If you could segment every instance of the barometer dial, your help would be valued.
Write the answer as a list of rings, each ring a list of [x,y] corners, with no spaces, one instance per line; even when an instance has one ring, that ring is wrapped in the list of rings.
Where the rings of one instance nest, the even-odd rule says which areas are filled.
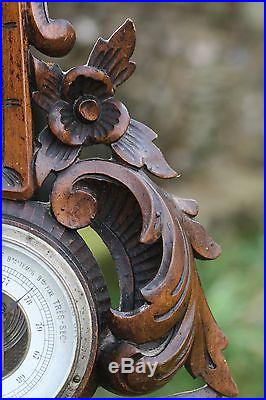
[[[3,397],[18,398],[50,397],[70,397],[77,396],[86,388],[86,394],[92,394],[95,389],[93,370],[98,343],[99,331],[97,317],[97,310],[103,308],[96,296],[93,286],[95,279],[102,279],[96,263],[89,251],[77,234],[58,225],[45,207],[37,203],[19,204],[5,200],[3,213],[2,284],[3,296],[2,300],[3,340]],[[86,263],[87,272],[83,269]]]

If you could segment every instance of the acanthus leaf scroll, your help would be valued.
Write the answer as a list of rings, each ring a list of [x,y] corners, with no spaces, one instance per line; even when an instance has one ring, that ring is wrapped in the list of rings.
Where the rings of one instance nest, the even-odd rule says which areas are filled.
[[[90,225],[101,234],[106,244],[112,246],[121,288],[121,304],[118,310],[110,308],[107,320],[107,333],[102,341],[99,360],[100,382],[108,389],[121,394],[140,395],[150,392],[164,385],[182,366],[186,367],[193,377],[201,376],[216,393],[231,397],[237,395],[237,389],[222,353],[227,344],[227,340],[216,323],[207,304],[196,269],[195,258],[214,259],[219,256],[221,249],[195,219],[198,213],[198,204],[193,200],[173,197],[156,186],[146,174],[144,167],[154,175],[164,178],[171,178],[178,175],[168,164],[159,148],[154,144],[157,134],[147,126],[131,118],[126,106],[114,97],[117,87],[126,81],[134,72],[135,64],[131,59],[135,46],[135,29],[131,20],[126,20],[108,40],[100,38],[95,45],[86,64],[63,72],[58,65],[44,62],[31,57],[31,62],[35,75],[32,98],[47,114],[47,127],[41,132],[35,162],[36,185],[41,186],[51,171],[55,171],[57,176],[51,192],[51,208],[56,219],[63,225],[71,229],[77,229]],[[122,357],[128,357],[146,362],[158,363],[156,374],[152,377],[142,374],[110,374],[107,367],[108,361],[121,362]],[[82,148],[93,144],[104,144],[112,149],[113,158],[109,161],[100,159],[77,160]]]

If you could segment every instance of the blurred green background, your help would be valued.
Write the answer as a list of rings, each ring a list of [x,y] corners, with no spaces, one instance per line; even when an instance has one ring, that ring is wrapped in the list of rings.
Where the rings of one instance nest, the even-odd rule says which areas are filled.
[[[219,324],[229,339],[229,346],[225,353],[242,397],[263,397],[263,216],[262,212],[263,190],[263,125],[263,3],[77,3],[49,3],[51,17],[66,18],[74,24],[77,35],[77,43],[71,54],[59,62],[65,69],[85,63],[94,41],[101,35],[106,38],[128,17],[134,20],[137,32],[137,47],[133,58],[137,64],[137,71],[117,92],[117,97],[126,104],[132,116],[153,128],[159,135],[157,142],[172,166],[182,174],[180,178],[159,184],[180,197],[191,197],[199,201],[200,207],[199,219],[222,246],[223,252],[218,260],[210,262],[198,262],[198,268],[209,304]],[[118,295],[109,254],[92,230],[83,230],[82,234],[89,244],[99,262],[103,266],[114,304]],[[181,371],[166,387],[154,393],[154,398],[201,386],[201,382],[193,380],[185,371]],[[113,395],[99,388],[95,397],[109,397]]]

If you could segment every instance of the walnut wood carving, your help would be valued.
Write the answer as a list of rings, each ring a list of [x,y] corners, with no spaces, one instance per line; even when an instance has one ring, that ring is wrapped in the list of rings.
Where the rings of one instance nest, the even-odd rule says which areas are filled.
[[[78,161],[60,175],[55,182],[51,197],[51,203],[54,214],[60,223],[68,227],[79,228],[88,225],[93,220],[95,213],[95,200],[98,205],[98,211],[95,218],[97,231],[101,234],[105,226],[109,223],[110,229],[120,241],[130,256],[129,266],[134,274],[135,255],[140,247],[138,241],[146,245],[145,250],[138,255],[139,274],[144,273],[147,260],[149,268],[153,268],[153,256],[158,262],[158,247],[152,248],[160,240],[160,263],[147,282],[139,287],[141,303],[136,305],[134,295],[132,302],[134,306],[129,309],[119,311],[110,309],[108,320],[110,331],[104,342],[100,361],[103,380],[108,389],[124,394],[143,394],[158,388],[167,382],[178,369],[185,365],[193,376],[200,376],[216,391],[231,397],[236,394],[236,387],[230,376],[228,366],[221,353],[228,343],[217,325],[207,305],[195,267],[194,256],[214,260],[220,253],[220,248],[208,235],[202,226],[192,218],[195,213],[191,200],[175,199],[158,189],[146,175],[110,161],[96,160]],[[147,362],[159,362],[156,375],[152,378],[137,373],[126,376],[119,374],[110,374],[106,366],[112,361],[120,362],[121,358],[126,356]],[[125,190],[133,194],[142,215],[133,211],[138,208],[121,199],[116,193]],[[129,216],[138,223],[133,234],[124,223]],[[120,211],[114,210],[116,218],[112,218],[113,206],[118,203]],[[161,352],[153,356],[156,340]],[[105,181],[110,183],[110,179],[116,189],[107,189]],[[122,224],[122,238],[120,229],[112,225]],[[154,345],[147,353],[147,346],[150,342]],[[128,249],[128,238],[131,244]],[[120,278],[123,285],[123,274]],[[120,263],[117,267],[119,275]]]
[[[198,204],[193,200],[173,197],[155,185],[145,172],[164,178],[173,178],[178,174],[169,166],[154,141],[158,135],[142,123],[132,119],[128,110],[116,97],[117,87],[126,81],[134,72],[135,64],[131,59],[135,46],[135,29],[131,20],[127,20],[108,40],[100,38],[95,45],[85,65],[75,67],[64,73],[58,65],[44,62],[30,55],[32,99],[47,113],[47,126],[39,135],[32,169],[28,166],[27,173],[34,176],[34,189],[41,188],[51,172],[55,172],[56,178],[50,193],[50,205],[54,216],[60,224],[70,229],[76,229],[91,225],[107,245],[114,259],[120,284],[120,308],[108,310],[105,334],[102,338],[96,370],[99,384],[114,392],[130,396],[148,393],[166,384],[183,365],[193,377],[202,377],[208,386],[192,393],[179,394],[174,397],[233,397],[237,395],[237,389],[222,353],[227,344],[227,340],[217,324],[207,304],[200,282],[195,263],[196,258],[211,260],[219,257],[221,249],[195,219],[198,213]],[[67,22],[49,20],[45,6],[41,3],[16,3],[27,10],[30,43],[47,55],[58,56],[66,54],[73,45],[75,36],[73,29]],[[131,357],[136,361],[158,363],[155,375],[110,373],[108,369],[109,362],[116,361],[120,364],[122,357]],[[104,144],[112,149],[113,157],[109,160],[99,159],[79,160],[78,156],[83,148],[94,144]],[[30,143],[24,149],[33,157]],[[18,188],[13,198],[20,198]]]
[[[24,29],[25,3],[5,2],[3,5],[3,48],[5,56],[3,59],[3,104],[4,156],[3,177],[2,181],[3,185],[3,195],[9,198],[24,199],[31,197],[33,190],[33,182],[31,166],[32,156],[32,119],[29,84],[28,57],[28,39]]]
[[[38,50],[47,55],[53,57],[60,57],[66,55],[72,48],[76,40],[75,32],[72,26],[68,21],[62,20],[53,20],[49,18],[47,7],[46,3],[40,2],[26,2],[29,32],[29,40]]]
[[[32,195],[34,190],[33,173],[31,165],[33,156],[33,129],[29,83],[30,79],[29,56],[29,44],[33,44],[37,49],[50,56],[62,56],[69,52],[75,41],[75,33],[70,23],[63,20],[54,21],[49,19],[45,3],[35,2],[3,2],[3,49],[5,56],[3,60],[3,115],[4,149],[3,172],[2,176],[3,194],[6,198],[15,199],[29,199]]]

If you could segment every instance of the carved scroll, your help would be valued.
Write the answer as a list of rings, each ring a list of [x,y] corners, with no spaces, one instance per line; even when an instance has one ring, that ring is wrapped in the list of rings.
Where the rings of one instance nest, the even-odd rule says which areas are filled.
[[[30,29],[30,41],[38,50],[47,55],[53,57],[61,57],[67,54],[72,48],[76,39],[75,32],[72,26],[68,21],[62,20],[53,20],[49,18],[46,2],[27,2],[27,12]]]
[[[4,141],[2,182],[3,186],[3,196],[10,199],[23,200],[28,199],[32,196],[34,189],[34,182],[32,174],[33,148],[33,130],[30,91],[29,85],[30,81],[29,44],[33,45],[46,55],[59,57],[69,53],[75,41],[75,33],[71,24],[63,20],[54,21],[49,18],[45,2],[3,2],[3,47],[5,56],[3,60],[3,123]]]
[[[56,176],[50,198],[52,214],[61,224],[71,229],[77,229],[91,225],[107,245],[115,262],[120,285],[120,305],[118,309],[109,308],[105,333],[101,344],[97,369],[100,383],[108,389],[123,395],[142,395],[161,387],[183,366],[195,377],[201,377],[208,385],[208,389],[201,389],[198,393],[202,395],[210,393],[232,397],[237,394],[237,389],[222,353],[227,344],[227,340],[215,321],[207,304],[196,269],[195,258],[214,259],[219,256],[221,249],[195,219],[198,213],[197,203],[193,200],[173,197],[156,186],[146,174],[146,169],[154,175],[164,178],[174,178],[177,174],[168,164],[154,142],[157,136],[150,128],[131,118],[126,106],[115,97],[117,87],[126,81],[135,70],[135,64],[131,60],[135,45],[135,29],[131,20],[127,20],[108,40],[100,38],[94,46],[86,65],[75,67],[64,73],[57,64],[45,63],[31,56],[31,66],[35,76],[32,82],[32,98],[47,114],[47,126],[39,136],[35,162],[35,183],[40,188],[52,171]],[[59,29],[47,19],[48,26],[41,22],[43,30],[37,28],[43,14],[43,8],[32,3],[29,7],[29,15],[35,39],[30,39],[39,48],[45,41],[41,38],[47,36],[43,51],[50,53],[54,42],[48,37],[54,28],[60,41],[64,34],[68,42],[64,50],[57,44],[57,48],[61,54],[72,45],[73,35],[69,26],[65,24]],[[109,362],[117,361],[120,365],[123,357],[131,357],[136,364],[141,361],[158,365],[154,376],[150,377],[145,373],[122,374],[120,370],[112,375],[108,369]],[[77,157],[83,148],[94,144],[104,144],[112,149],[113,158],[109,160],[93,159],[80,161]]]
[[[178,202],[156,188],[146,175],[111,162],[98,160],[79,161],[60,175],[57,179],[52,192],[51,203],[54,214],[60,223],[71,228],[78,228],[88,225],[95,216],[95,203],[101,195],[90,182],[108,180],[117,181],[133,193],[142,213],[142,228],[139,234],[141,243],[153,245],[160,237],[162,241],[161,264],[152,280],[140,289],[144,304],[127,311],[110,310],[109,325],[111,332],[107,337],[103,349],[101,371],[104,371],[104,382],[108,381],[108,388],[123,394],[143,394],[158,388],[167,382],[178,369],[185,365],[193,376],[201,376],[214,390],[230,397],[236,395],[236,387],[231,378],[229,370],[221,352],[227,346],[227,341],[217,325],[207,305],[195,267],[193,252],[194,248],[201,257],[209,259],[216,258],[220,253],[220,248],[207,234],[202,226],[196,242],[194,236],[198,229],[199,224],[185,214],[184,210],[178,207]],[[116,361],[120,364],[122,357],[130,357],[138,361],[158,363],[155,376],[151,378],[143,374],[110,374],[107,367],[109,362]],[[142,350],[141,345],[153,342],[164,337],[167,338],[163,349],[156,355],[147,355]],[[184,205],[187,200],[181,200]],[[86,205],[81,210],[81,204]],[[100,222],[105,225],[105,219]]]

